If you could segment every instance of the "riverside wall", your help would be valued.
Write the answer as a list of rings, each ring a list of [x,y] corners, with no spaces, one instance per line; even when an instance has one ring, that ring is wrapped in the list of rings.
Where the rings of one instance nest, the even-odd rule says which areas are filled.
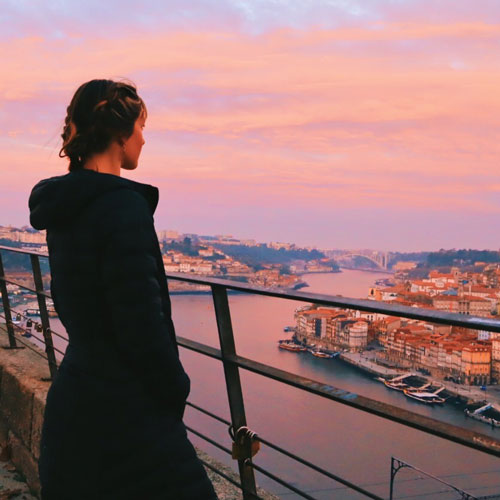
[[[0,325],[0,395],[0,455],[11,459],[16,468],[25,478],[30,490],[36,497],[40,498],[40,485],[37,464],[40,453],[40,441],[46,397],[50,386],[48,365],[46,360],[41,357],[42,351],[33,346],[34,351],[27,348],[19,349],[4,349],[8,344],[8,338],[3,329],[6,325]],[[209,469],[206,470],[214,485],[220,500],[238,500],[242,498],[241,490]],[[202,451],[197,450],[201,458],[239,483],[239,478],[232,469],[215,460]],[[276,500],[278,497],[259,489],[259,496],[267,500]]]

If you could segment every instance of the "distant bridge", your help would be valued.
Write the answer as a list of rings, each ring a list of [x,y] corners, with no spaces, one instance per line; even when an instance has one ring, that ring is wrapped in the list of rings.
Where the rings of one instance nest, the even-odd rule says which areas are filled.
[[[369,250],[347,250],[336,257],[340,260],[343,258],[354,257],[362,257],[374,263],[380,269],[387,270],[389,261],[389,252],[385,252]]]

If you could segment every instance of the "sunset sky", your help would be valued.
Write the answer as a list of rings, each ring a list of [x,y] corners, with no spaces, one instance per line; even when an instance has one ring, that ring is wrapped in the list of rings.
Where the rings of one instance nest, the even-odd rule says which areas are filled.
[[[58,157],[65,108],[79,84],[92,78],[127,78],[135,82],[149,109],[144,148],[138,170],[125,176],[160,187],[160,202],[155,218],[157,228],[204,234],[226,234],[263,241],[285,241],[325,248],[370,248],[386,250],[432,250],[442,248],[500,248],[500,2],[496,0],[357,0],[176,0],[172,1],[130,0],[1,0],[0,5],[0,47],[2,74],[0,81],[0,225],[22,226],[28,223],[27,198],[33,184],[42,178],[66,173],[67,163]]]

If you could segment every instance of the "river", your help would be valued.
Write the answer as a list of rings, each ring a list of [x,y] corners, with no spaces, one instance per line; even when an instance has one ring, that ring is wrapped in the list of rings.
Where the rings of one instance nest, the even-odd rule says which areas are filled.
[[[321,398],[242,370],[241,374],[248,425],[261,436],[385,498],[389,496],[390,458],[394,456],[478,496],[500,492],[500,463],[498,459]],[[293,312],[302,303],[247,294],[229,295],[233,327],[237,351],[240,355],[356,393],[441,420],[500,438],[500,431],[466,418],[462,412],[450,405],[443,407],[428,407],[409,400],[400,393],[389,390],[369,376],[337,359],[319,359],[309,355],[278,350],[277,340],[286,336],[283,332],[284,325],[294,325]],[[191,401],[229,420],[229,411],[221,363],[182,348],[181,359],[192,380]],[[366,498],[301,466],[263,446],[255,459],[256,463],[306,491],[310,495],[321,500]],[[173,316],[178,335],[219,348],[212,298],[207,295],[177,295],[172,297]],[[364,299],[376,279],[383,278],[383,274],[364,271],[345,270],[341,273],[304,275],[304,280],[310,284],[306,291]],[[410,469],[402,469],[396,477],[394,498],[454,499],[458,495],[435,481],[426,480]],[[186,411],[186,423],[231,447],[227,428],[189,407]],[[256,474],[260,485],[284,498],[300,498],[262,475]],[[229,456],[194,436],[193,442],[225,463],[235,465]],[[53,329],[61,331],[59,320],[53,320]]]

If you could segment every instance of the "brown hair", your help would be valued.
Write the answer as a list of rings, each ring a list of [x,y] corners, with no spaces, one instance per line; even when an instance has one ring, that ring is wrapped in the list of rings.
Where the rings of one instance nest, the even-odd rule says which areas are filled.
[[[82,169],[85,162],[91,155],[105,151],[113,140],[120,141],[127,138],[132,134],[136,120],[143,114],[147,113],[146,107],[142,99],[138,95],[135,87],[132,83],[118,82],[110,80],[92,80],[81,85],[75,93],[67,109],[67,114],[62,135],[63,144],[58,156],[69,158],[69,171]]]

